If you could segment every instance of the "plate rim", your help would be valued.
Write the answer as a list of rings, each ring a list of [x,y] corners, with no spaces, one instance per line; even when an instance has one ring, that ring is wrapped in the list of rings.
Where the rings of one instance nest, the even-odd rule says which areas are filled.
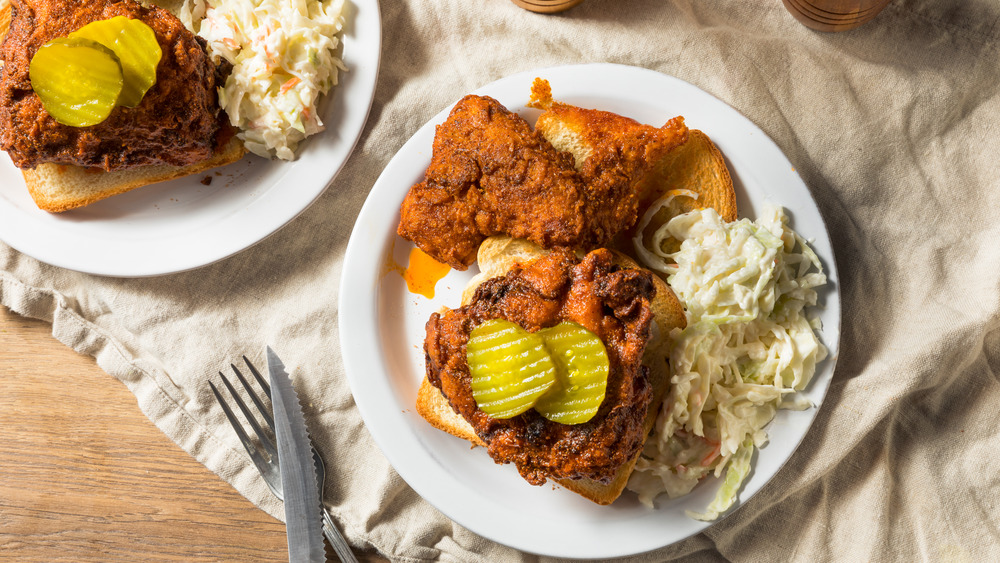
[[[53,214],[31,208],[23,208],[0,194],[0,239],[15,250],[46,264],[82,273],[117,278],[140,278],[160,276],[198,269],[233,256],[263,241],[292,221],[312,205],[334,181],[350,159],[362,135],[373,105],[381,61],[382,39],[381,15],[378,0],[348,0],[346,20],[353,30],[342,35],[344,50],[342,59],[349,70],[340,74],[341,82],[328,96],[345,96],[343,122],[335,129],[329,129],[307,140],[303,154],[293,161],[255,161],[248,166],[265,167],[285,166],[248,201],[234,198],[213,211],[214,215],[191,233],[178,226],[161,237],[139,241],[122,238],[101,226],[77,228],[73,223],[84,223],[70,211],[63,214]],[[141,236],[143,222],[126,216],[109,219],[113,226]],[[20,175],[4,152],[0,164],[12,178]],[[280,184],[297,185],[291,196],[278,194]],[[156,200],[166,207],[171,192],[166,192]],[[195,182],[198,174],[174,181]],[[39,236],[39,232],[56,232],[60,234]],[[92,207],[85,207],[77,212],[92,211]],[[25,190],[23,184],[12,189]]]
[[[366,275],[343,276],[338,297],[339,305],[340,343],[345,372],[359,410],[372,438],[397,472],[421,497],[457,523],[486,538],[516,549],[544,556],[592,559],[633,555],[665,547],[704,530],[738,510],[738,505],[714,522],[697,522],[686,533],[664,543],[653,538],[635,545],[624,546],[592,545],[559,546],[514,540],[484,526],[478,521],[470,521],[451,503],[443,503],[440,496],[445,489],[417,474],[405,462],[410,454],[421,453],[433,456],[433,452],[418,452],[419,436],[407,436],[414,444],[387,434],[384,411],[367,400],[370,395],[390,395],[394,392],[387,377],[373,378],[369,374],[378,371],[387,374],[388,366],[378,353],[366,358],[364,354],[378,351],[380,338],[378,322],[380,275],[378,262],[385,260],[377,256],[374,281]],[[829,354],[818,369],[810,388],[818,393],[818,403],[809,412],[807,421],[789,452],[761,483],[741,493],[740,506],[767,485],[796,452],[815,421],[831,382],[839,354],[841,310],[839,280],[827,226],[808,187],[793,168],[793,172],[820,221],[820,230],[825,239],[826,250],[820,254],[829,282],[827,306],[835,305],[836,314],[822,331]],[[372,217],[384,212],[385,195],[394,196],[390,175],[400,164],[400,155],[414,150],[412,144],[428,129],[444,119],[455,103],[451,103],[420,128],[401,146],[375,182],[355,223],[344,257],[343,272],[365,272],[363,254],[373,255],[372,250],[386,234],[373,231]],[[716,97],[679,78],[646,68],[610,63],[584,63],[541,68],[515,73],[487,84],[472,93],[484,93],[511,82],[522,81],[529,86],[532,78],[566,72],[600,75],[619,73],[655,76],[655,80],[670,80],[680,87],[693,89],[698,95],[710,98],[738,117],[790,166],[787,156],[758,126],[737,110]],[[358,345],[363,338],[370,338],[372,347]],[[363,317],[365,311],[374,312],[370,320]],[[394,232],[384,238],[391,242],[396,236]],[[390,413],[393,420],[402,420],[397,413]],[[351,331],[342,330],[350,325]]]

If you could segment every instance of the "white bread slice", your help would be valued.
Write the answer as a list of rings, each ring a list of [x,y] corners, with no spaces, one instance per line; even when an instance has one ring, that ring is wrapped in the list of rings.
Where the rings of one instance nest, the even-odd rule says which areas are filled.
[[[686,142],[668,152],[658,155],[650,171],[635,184],[639,202],[637,223],[615,237],[610,246],[632,257],[637,257],[632,242],[642,218],[653,203],[670,192],[685,190],[698,194],[696,199],[686,195],[678,195],[670,200],[669,205],[658,209],[644,230],[644,239],[648,244],[657,229],[678,214],[708,207],[714,208],[725,221],[735,221],[737,217],[737,204],[732,179],[722,153],[704,132],[689,128]],[[598,111],[579,108],[553,100],[548,82],[537,78],[532,86],[530,106],[545,110],[537,119],[535,128],[555,149],[573,154],[578,169],[595,151],[588,140],[592,135],[587,131],[605,126],[608,118]],[[671,253],[679,247],[679,242],[669,239],[664,250]]]
[[[712,206],[726,221],[734,221],[737,215],[736,200],[732,180],[722,154],[705,133],[695,129],[688,129],[687,141],[664,153],[658,153],[651,171],[638,181],[639,208],[638,213],[640,218],[651,203],[669,191],[683,189],[700,194],[696,202],[686,197],[677,199],[684,212]],[[572,153],[578,170],[595,151],[589,139],[602,137],[591,133],[608,127],[616,116],[597,110],[590,110],[555,101],[552,97],[550,84],[545,80],[537,77],[532,85],[529,106],[544,110],[537,120],[535,128],[557,150]]]
[[[196,174],[240,160],[246,152],[241,141],[234,135],[229,142],[218,150],[208,160],[182,167],[163,165],[146,166],[110,172],[103,170],[51,163],[42,164],[33,169],[22,170],[26,185],[32,198],[40,209],[51,212],[60,212],[88,205],[97,201],[144,186]]]
[[[653,396],[644,423],[643,435],[648,435],[654,424],[669,382],[667,363],[670,330],[684,327],[686,323],[682,306],[670,288],[659,277],[653,276],[657,291],[651,306],[655,323],[650,341],[645,351],[643,363],[648,367]],[[505,237],[490,237],[480,247],[478,258],[479,265],[484,274],[472,279],[463,295],[463,305],[469,303],[476,287],[484,280],[504,273],[516,263],[524,264],[547,253],[544,249],[527,241]],[[418,413],[434,427],[471,442],[475,446],[485,446],[470,424],[454,410],[439,389],[431,384],[425,376],[418,392],[416,407]],[[555,481],[562,486],[598,504],[605,505],[612,503],[620,496],[639,456],[638,452],[635,457],[621,467],[611,482],[606,484],[588,479],[562,479]],[[623,268],[637,268],[638,264],[623,254],[614,251],[616,264]]]
[[[150,184],[176,179],[226,165],[240,160],[246,152],[241,142],[234,134],[228,143],[218,148],[210,158],[204,161],[183,167],[164,165],[146,166],[110,172],[102,170],[54,163],[40,164],[33,169],[21,170],[28,190],[39,209],[51,212],[60,212],[76,208]],[[11,21],[11,7],[9,3],[0,1],[0,43],[6,37]]]
[[[671,203],[676,206],[676,213],[683,213],[697,209],[714,208],[725,221],[735,221],[737,217],[736,197],[731,176],[721,152],[704,132],[690,128],[687,141],[660,159],[651,172],[640,184],[640,218],[651,203],[670,191],[679,190],[688,190],[699,194],[697,200],[684,196],[676,198]]]
[[[670,193],[675,194],[668,204],[652,211],[652,215],[642,232],[643,242],[648,249],[657,230],[675,216],[698,209],[714,208],[725,221],[735,221],[737,217],[737,205],[732,180],[722,154],[709,137],[699,130],[689,130],[688,141],[667,155],[656,164],[651,172],[640,184],[640,221],[634,226],[616,237],[611,245],[633,256],[637,255],[633,240],[643,223],[642,219],[658,199]],[[671,237],[661,242],[661,251],[669,254],[678,251],[681,243]],[[694,192],[698,197],[693,198],[688,195],[677,195],[679,190]]]

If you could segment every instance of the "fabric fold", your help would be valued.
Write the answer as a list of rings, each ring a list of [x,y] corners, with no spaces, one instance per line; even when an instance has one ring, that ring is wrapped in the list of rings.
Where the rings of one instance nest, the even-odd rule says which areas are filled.
[[[477,3],[443,0],[430,4],[410,0],[382,3],[382,66],[366,129],[346,166],[316,202],[277,233],[229,258],[193,271],[152,278],[118,280],[50,267],[0,242],[0,304],[19,314],[52,322],[53,337],[96,362],[131,391],[144,414],[173,441],[267,513],[280,519],[283,511],[257,474],[206,384],[245,354],[259,366],[267,343],[287,362],[298,392],[308,400],[307,422],[329,469],[325,497],[351,544],[397,561],[553,561],[493,543],[452,522],[407,486],[371,439],[352,399],[339,351],[338,298],[346,243],[368,192],[389,160],[419,127],[465,94],[502,77],[533,68],[589,62],[611,62],[649,68],[690,82],[740,110],[779,145],[808,186],[827,223],[840,275],[843,330],[836,373],[825,403],[798,451],[760,492],[702,534],[626,560],[1000,560],[997,534],[1000,436],[993,430],[1000,393],[1000,222],[995,220],[1000,207],[1000,71],[997,65],[1000,7],[989,1],[896,0],[871,22],[851,32],[825,35],[797,24],[779,2],[587,1],[556,17],[528,13],[504,0]],[[400,202],[377,202],[394,214]]]

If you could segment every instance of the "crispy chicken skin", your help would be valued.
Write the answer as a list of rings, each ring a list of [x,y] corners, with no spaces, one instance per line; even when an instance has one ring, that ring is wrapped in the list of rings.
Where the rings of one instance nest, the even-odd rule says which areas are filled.
[[[545,247],[572,245],[585,236],[585,187],[574,170],[571,156],[556,151],[521,118],[492,98],[470,95],[458,102],[445,122],[437,127],[431,160],[423,181],[412,187],[402,203],[398,233],[438,260],[462,271],[474,261],[479,244],[488,236],[505,233],[531,240]]]
[[[636,222],[638,199],[633,186],[651,166],[650,158],[668,151],[686,138],[682,120],[675,131],[656,136],[648,131],[664,131],[636,124],[619,135],[607,135],[617,124],[600,122],[587,141],[595,143],[594,156],[578,170],[570,153],[558,151],[525,121],[490,97],[469,95],[458,102],[445,122],[437,127],[431,162],[422,181],[412,187],[402,205],[398,235],[412,241],[434,258],[462,271],[475,260],[476,250],[485,237],[502,234],[528,239],[546,248],[563,247],[589,250],[606,244],[614,235]]]
[[[644,442],[643,424],[652,395],[647,369],[641,364],[652,321],[650,302],[656,292],[649,271],[634,269],[621,270],[612,264],[612,253],[601,248],[578,260],[574,254],[561,248],[524,266],[516,266],[504,276],[484,281],[467,307],[432,315],[426,325],[425,352],[428,381],[440,389],[455,411],[468,420],[496,463],[514,463],[522,476],[531,484],[542,485],[547,478],[562,479],[588,478],[605,483],[611,480],[618,468],[634,457]],[[610,365],[606,396],[597,414],[585,424],[569,425],[551,422],[532,410],[509,419],[495,419],[478,409],[471,392],[471,377],[466,359],[466,347],[471,331],[480,324],[495,317],[511,321],[532,332],[565,321],[574,321],[596,334],[606,344]]]
[[[0,48],[0,57],[4,62],[0,75],[0,149],[7,151],[16,166],[23,168],[33,168],[40,163],[51,162],[112,170],[153,164],[188,165],[208,159],[216,148],[227,141],[232,129],[222,126],[224,117],[218,107],[216,88],[220,83],[216,67],[210,60],[202,44],[167,10],[130,0],[12,0],[11,28]],[[73,127],[59,124],[46,112],[30,84],[29,63],[35,52],[48,41],[68,34],[91,22],[122,16],[143,21],[154,30],[162,52],[157,71],[157,80],[137,108],[117,107],[104,122],[90,127]]]

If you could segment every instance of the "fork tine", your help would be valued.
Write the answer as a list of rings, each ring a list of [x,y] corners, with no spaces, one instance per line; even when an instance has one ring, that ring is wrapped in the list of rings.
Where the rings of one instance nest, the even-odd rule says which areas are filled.
[[[268,486],[278,498],[282,498],[281,484],[276,464],[272,464],[265,460],[247,434],[231,409],[215,385],[210,381],[208,381],[213,393],[242,444]]]
[[[264,391],[269,400],[271,400],[271,391],[268,383],[264,380],[262,376],[245,355],[242,356],[242,357],[259,384]]]
[[[259,452],[244,430],[226,401],[222,397],[216,386],[209,380],[209,384],[218,402],[223,409],[231,425],[234,429],[244,447],[252,458],[260,456]]]
[[[273,436],[275,430],[274,421],[267,408],[264,405],[257,394],[249,384],[243,375],[235,365],[231,364],[233,370],[251,399],[264,419]]]
[[[262,447],[268,450],[270,460],[265,461],[261,455],[260,451],[248,437],[243,427],[215,385],[209,380],[209,384],[216,398],[265,482],[278,499],[283,499],[278,456],[273,444],[257,422],[228,379],[220,371],[219,375],[248,422],[257,434]],[[322,510],[324,534],[340,560],[344,562],[358,562],[324,505]],[[235,365],[230,364],[237,377],[268,426],[274,432],[274,422],[269,410],[263,404],[259,396],[249,384],[247,380]],[[244,354],[244,361],[265,394],[271,399],[271,388]],[[322,460],[314,446],[311,451],[320,476],[321,490],[325,477],[325,468]]]
[[[263,447],[271,458],[277,459],[277,451],[274,443],[269,436],[265,434],[254,416],[237,393],[235,389],[226,377],[219,371],[222,381],[237,404],[242,413],[256,434]]]

